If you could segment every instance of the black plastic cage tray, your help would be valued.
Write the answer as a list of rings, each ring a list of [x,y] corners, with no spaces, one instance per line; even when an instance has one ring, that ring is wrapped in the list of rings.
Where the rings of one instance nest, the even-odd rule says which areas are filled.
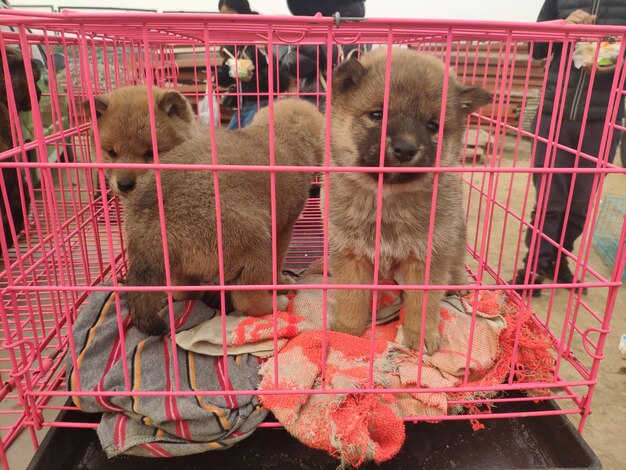
[[[392,470],[483,469],[499,469],[503,468],[530,469],[544,468],[555,469],[602,469],[600,461],[564,415],[550,415],[526,418],[483,419],[484,429],[474,432],[468,421],[445,421],[434,424],[427,423],[407,424],[406,442],[396,457],[385,463],[363,465],[362,469]],[[160,459],[122,456],[107,460],[94,429],[54,427],[47,434],[27,470],[141,470],[145,469],[174,470],[216,469],[243,470],[271,469],[290,470],[336,469],[339,462],[324,452],[308,448],[289,435],[284,429],[260,428],[252,436],[229,449],[170,459]],[[539,402],[507,402],[499,404],[496,413],[550,411],[559,409],[552,399]],[[56,421],[77,422],[99,422],[100,415],[83,413],[76,411],[62,411]],[[522,396],[512,392],[509,397]]]

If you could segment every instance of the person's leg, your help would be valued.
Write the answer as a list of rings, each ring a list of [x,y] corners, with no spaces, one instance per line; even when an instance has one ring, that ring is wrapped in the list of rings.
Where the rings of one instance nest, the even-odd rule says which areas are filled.
[[[530,249],[534,235],[532,227],[527,227],[525,233],[525,237],[524,241],[527,248],[526,254],[524,255],[522,267],[516,272],[514,278],[509,282],[515,284],[522,284],[526,283],[526,277],[529,260]],[[538,168],[543,168],[547,151],[547,145],[541,141],[531,142],[531,153],[533,148],[535,149],[532,159],[532,166]],[[532,177],[535,190],[535,199],[533,208],[530,215],[530,224],[534,227],[537,221],[537,201],[542,178],[542,174],[533,174]],[[539,137],[547,137],[550,117],[545,115],[540,116],[536,115],[531,125],[531,129],[537,129],[537,122],[540,118],[540,126],[537,131]],[[528,278],[529,283],[534,284],[543,282],[542,276],[531,273]],[[541,295],[541,290],[532,290],[532,296],[537,297]],[[537,253],[537,247],[534,247],[534,253]],[[530,266],[533,266],[533,260],[530,260]],[[516,291],[521,295],[523,290]]]
[[[588,210],[594,184],[595,174],[579,173],[571,176],[571,186],[573,185],[569,210],[564,218],[563,249],[573,253],[574,244],[583,232],[587,219]],[[581,147],[581,152],[591,156],[598,156],[604,128],[604,121],[587,121]],[[566,256],[557,253],[553,268],[556,272],[555,280],[560,283],[571,283],[575,282],[574,274]],[[609,149],[608,161],[612,163],[622,133],[615,133]],[[597,164],[581,156],[578,162],[577,168],[595,168]],[[581,123],[572,123],[576,128],[576,147],[578,144],[578,137],[583,128]],[[575,156],[571,154],[571,160],[575,162]],[[587,288],[583,288],[583,294],[587,294]],[[553,272],[550,277],[555,277]]]
[[[526,245],[529,249],[533,238],[537,237],[535,243],[532,259],[524,258],[530,267],[534,267],[536,258],[536,274],[545,274],[554,260],[557,249],[548,241],[543,239],[542,234],[556,242],[560,240],[567,199],[569,193],[570,175],[561,173],[534,173],[533,178],[533,184],[535,188],[535,205],[531,214],[531,222],[538,232],[534,232],[532,228],[527,228],[525,240]],[[538,141],[533,164],[533,168],[544,168],[546,158],[550,159],[550,155],[547,155],[547,145]],[[555,158],[548,164],[548,168],[565,167],[570,163],[567,152],[557,149]],[[549,134],[551,116],[543,115],[541,119],[539,130],[539,136],[547,138]],[[563,121],[558,141],[562,144],[569,145],[570,135],[569,123]],[[542,213],[536,212],[539,207]],[[553,148],[550,152],[556,152]]]
[[[532,177],[535,190],[535,204],[531,213],[531,223],[534,228],[527,228],[525,236],[525,244],[529,250],[523,260],[524,264],[512,281],[516,284],[523,284],[528,270],[532,271],[528,282],[534,284],[542,284],[546,278],[552,277],[557,250],[544,236],[558,243],[562,232],[567,198],[569,193],[570,175],[562,173],[534,173]],[[548,151],[547,144],[537,141],[532,164],[534,168],[553,168],[567,166],[571,161],[567,156],[567,152],[553,148]],[[571,147],[572,133],[568,122],[562,122],[558,140],[560,144]],[[548,139],[552,116],[542,115],[539,122],[538,136]],[[536,289],[531,292],[534,297],[541,296],[541,290]],[[530,249],[535,239],[531,257]],[[545,166],[546,158],[549,163]]]
[[[583,231],[586,223],[589,204],[591,199],[593,186],[595,175],[579,173],[575,178],[571,205],[565,231],[563,247],[572,253],[575,241],[579,238]],[[581,151],[591,156],[597,156],[599,152],[604,128],[604,121],[588,121],[586,125]],[[609,162],[613,161],[621,135],[617,132],[613,138],[609,152]],[[580,157],[578,167],[583,168],[592,168],[596,167],[596,163]]]
[[[240,109],[236,110],[235,111],[228,125],[227,124],[227,129],[230,130],[238,129],[239,127],[239,115],[243,113],[243,111],[240,107]]]
[[[268,100],[260,100],[260,102],[255,101],[248,103],[244,104],[242,108],[241,119],[241,128],[247,127],[252,121],[255,115],[259,109],[268,105]]]

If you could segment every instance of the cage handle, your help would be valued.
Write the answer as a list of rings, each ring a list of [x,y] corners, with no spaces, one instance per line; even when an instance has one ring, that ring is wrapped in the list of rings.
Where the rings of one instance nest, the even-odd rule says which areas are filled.
[[[605,353],[598,354],[600,355],[594,353],[590,351],[588,344],[592,341],[588,339],[588,335],[592,332],[596,332],[600,334],[606,334],[610,333],[611,328],[605,329],[593,327],[586,329],[582,335],[582,343],[585,350],[593,359],[601,360],[605,358]]]
[[[347,36],[341,36],[335,32],[331,35],[333,36],[333,41],[339,45],[351,45],[355,44],[361,39],[362,35],[361,33],[357,33],[351,38]]]
[[[300,43],[305,36],[305,32],[301,31],[298,36],[293,39],[289,39],[289,34],[280,34],[279,32],[275,32],[274,34],[277,39],[288,44],[296,44]]]
[[[27,363],[23,368],[13,372],[9,375],[12,377],[17,378],[24,376],[32,366],[36,359],[37,359],[37,355],[35,353],[35,349],[31,341],[23,339],[14,343],[10,343],[4,342],[2,345],[4,349],[15,348],[21,345],[27,346],[30,350],[30,357]],[[41,358],[41,372],[47,371],[50,367],[52,363],[52,360],[44,358]]]

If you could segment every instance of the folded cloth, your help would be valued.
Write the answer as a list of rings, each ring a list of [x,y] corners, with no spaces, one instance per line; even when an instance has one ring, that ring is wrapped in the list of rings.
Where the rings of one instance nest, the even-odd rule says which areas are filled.
[[[282,349],[289,339],[305,331],[321,329],[323,325],[324,299],[322,290],[300,290],[296,295],[291,295],[287,312],[276,312],[276,329],[274,327],[274,316],[271,314],[259,317],[250,317],[238,312],[230,312],[225,320],[227,354],[235,354],[248,353],[265,358],[273,355]],[[176,333],[176,342],[181,348],[201,354],[221,356],[223,352],[222,319],[220,314],[193,327]],[[391,288],[391,281],[387,281],[391,289],[382,291],[379,294],[376,324],[383,324],[398,318],[401,306],[401,293]],[[327,325],[331,324],[334,318],[336,291],[329,290],[326,299]],[[310,273],[299,280],[300,284],[321,284],[324,276]],[[274,331],[276,331],[277,347],[274,351]]]
[[[232,355],[247,353],[260,357],[267,357],[274,354],[274,320],[272,314],[259,317],[250,317],[235,311],[229,313],[225,319],[227,354]],[[220,314],[187,330],[177,332],[176,337],[177,344],[182,348],[199,354],[215,356],[223,356],[222,318]],[[278,351],[286,344],[288,338],[292,338],[302,331],[302,320],[300,316],[285,312],[277,312],[277,325],[276,330]]]
[[[399,451],[404,440],[404,427],[402,418],[412,416],[439,416],[463,411],[462,407],[449,405],[450,399],[464,400],[490,396],[484,392],[451,394],[436,392],[431,393],[379,394],[348,392],[366,388],[393,389],[416,388],[420,358],[417,353],[402,346],[401,320],[375,328],[373,375],[370,383],[371,329],[360,338],[333,332],[326,332],[326,358],[324,362],[323,335],[321,331],[304,332],[289,341],[275,359],[262,365],[260,390],[332,389],[342,390],[340,394],[260,395],[261,403],[269,409],[291,434],[307,445],[327,451],[341,460],[342,465],[348,464],[357,467],[367,461],[381,462],[390,459]],[[521,323],[515,378],[519,381],[551,380],[554,362],[548,350],[551,343],[529,320],[530,311],[519,311],[517,304],[502,291],[480,292],[475,303],[473,292],[464,297],[449,297],[442,302],[440,327],[441,337],[439,350],[431,356],[423,355],[420,387],[455,387],[462,384],[466,366],[467,352],[471,349],[468,375],[469,387],[501,384],[509,373],[517,322]],[[322,291],[309,291],[307,304],[314,310],[320,311]],[[473,311],[472,305],[476,309],[471,348],[469,342]],[[317,306],[314,298],[314,292],[318,294]],[[325,375],[321,374],[325,363]]]
[[[172,396],[134,396],[133,391],[176,391],[175,367],[177,363],[181,391],[256,390],[259,382],[259,359],[248,354],[227,357],[227,374],[222,358],[199,355],[179,348],[173,351],[170,334],[164,337],[146,336],[133,327],[124,305],[124,293],[120,293],[122,312],[120,321],[124,334],[124,349],[119,332],[115,296],[112,292],[93,292],[78,316],[72,331],[72,337],[77,359],[75,370],[71,358],[67,360],[68,391],[128,391],[124,396],[73,396],[74,404],[83,411],[104,413],[97,431],[103,448],[110,458],[122,453],[132,455],[165,457],[185,455],[228,447],[250,435],[268,414],[255,395]],[[188,301],[174,303],[177,331],[190,327],[219,314],[201,302]]]
[[[288,311],[262,317],[248,317],[232,312],[224,319],[229,377],[224,374],[221,357],[224,346],[221,315],[200,302],[175,302],[177,343],[189,350],[176,350],[182,390],[254,389],[258,383],[258,359],[243,351],[265,356],[277,353],[276,358],[262,365],[259,390],[294,389],[318,390],[322,388],[341,390],[341,394],[260,395],[260,400],[295,437],[311,447],[323,449],[338,457],[342,463],[357,466],[369,460],[381,462],[392,458],[404,442],[404,416],[438,416],[462,412],[465,407],[448,403],[487,398],[493,394],[460,392],[384,393],[384,389],[417,388],[418,370],[422,361],[420,388],[456,387],[462,384],[469,350],[468,388],[501,384],[510,372],[516,343],[514,377],[517,382],[549,382],[553,376],[554,359],[548,350],[552,343],[530,319],[532,311],[520,307],[501,290],[445,298],[441,305],[440,348],[433,356],[421,356],[403,346],[401,292],[391,287],[379,293],[374,343],[374,361],[370,383],[371,328],[360,338],[327,331],[325,352],[323,326],[333,324],[336,303],[335,290],[303,290],[291,296]],[[87,411],[106,411],[98,432],[108,455],[124,452],[140,455],[181,455],[229,445],[247,436],[266,415],[254,396],[218,397],[74,397],[77,406]],[[126,390],[117,324],[113,294],[95,293],[77,320],[73,337],[77,349],[79,374],[74,374],[69,363],[69,388],[87,390]],[[145,337],[132,327],[125,311],[122,317],[130,390],[173,390],[174,377],[170,338]],[[323,282],[322,275],[306,274],[299,283],[314,284]],[[473,403],[464,406],[474,414],[491,411]],[[379,388],[380,394],[354,392],[364,388]],[[200,383],[196,372],[201,370],[204,382]],[[474,333],[470,349],[470,330]],[[153,371],[145,372],[147,363]]]

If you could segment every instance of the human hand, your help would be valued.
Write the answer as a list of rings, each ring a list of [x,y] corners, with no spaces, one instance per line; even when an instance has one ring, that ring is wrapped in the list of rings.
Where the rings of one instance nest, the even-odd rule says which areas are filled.
[[[565,24],[593,24],[597,17],[597,15],[592,15],[582,9],[578,9],[571,13],[565,20]]]
[[[600,74],[613,73],[616,69],[616,64],[611,64],[613,65],[608,65],[604,66],[598,65],[596,68],[596,73]],[[583,67],[587,72],[592,72],[594,68],[590,65]]]
[[[254,64],[248,59],[238,59],[236,60],[231,58],[226,61],[226,64],[229,68],[229,75],[233,78],[237,78],[241,81],[248,82],[252,80],[254,72]]]

